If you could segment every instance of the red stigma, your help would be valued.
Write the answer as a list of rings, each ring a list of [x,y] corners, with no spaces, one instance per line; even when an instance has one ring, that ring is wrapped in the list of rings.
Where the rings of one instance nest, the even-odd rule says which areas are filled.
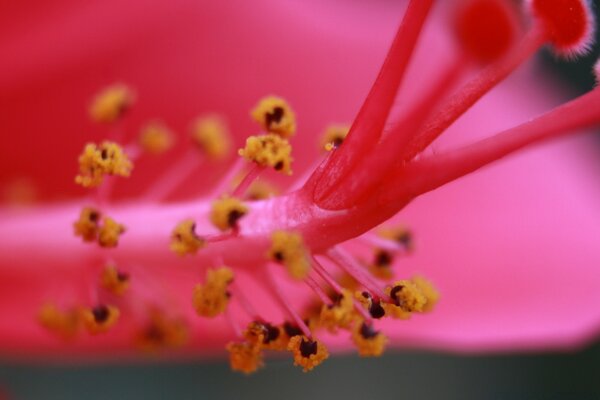
[[[550,40],[558,52],[567,55],[585,53],[588,49],[593,38],[593,21],[588,3],[583,0],[531,0],[530,3],[533,14],[542,20]]]
[[[456,34],[460,43],[465,51],[478,62],[489,63],[503,56],[513,44],[518,28],[516,11],[512,5],[499,0],[467,0],[457,13],[455,22]]]

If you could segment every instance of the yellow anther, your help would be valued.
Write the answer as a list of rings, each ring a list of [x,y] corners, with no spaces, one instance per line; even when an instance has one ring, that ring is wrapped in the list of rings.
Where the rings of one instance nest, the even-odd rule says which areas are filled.
[[[295,134],[296,128],[296,124],[295,115],[288,103],[284,99],[273,96],[269,96],[260,100],[256,106],[251,112],[252,118],[257,122],[268,132],[275,133],[285,138],[289,137]]]
[[[278,171],[288,175],[292,174],[291,167],[292,158],[291,156],[292,148],[287,140],[275,134],[267,134],[248,137],[244,148],[239,150],[238,154],[246,159],[264,167],[271,167]]]
[[[120,315],[119,309],[114,306],[108,305],[99,305],[92,308],[87,308],[82,310],[82,319],[87,330],[92,334],[105,333],[116,324]]]
[[[244,337],[249,343],[262,349],[277,350],[286,350],[287,348],[288,339],[283,331],[283,328],[269,324],[266,322],[254,321],[249,324],[244,332]]]
[[[402,280],[394,283],[392,286],[386,287],[385,292],[391,298],[392,302],[390,303],[383,303],[382,305],[386,312],[386,315],[401,319],[408,319],[413,312],[423,312],[427,299],[418,286],[411,281],[407,280]]]
[[[74,232],[76,236],[80,236],[85,242],[92,242],[97,240],[100,246],[105,247],[116,247],[118,243],[120,235],[125,232],[125,227],[109,217],[105,216],[101,219],[101,213],[96,209],[89,207],[84,207],[80,213],[79,219],[74,224]]]
[[[342,294],[336,296],[335,300],[332,305],[323,304],[321,309],[319,325],[334,333],[336,332],[338,328],[347,329],[355,318],[353,295],[349,290],[343,289]]]
[[[197,251],[205,246],[205,240],[197,235],[195,231],[195,221],[188,219],[177,224],[172,232],[171,237],[170,249],[174,252],[180,255],[191,254],[197,253]]]
[[[364,322],[357,324],[356,323],[352,333],[353,341],[357,348],[359,355],[363,357],[373,357],[380,356],[383,352],[388,338],[380,332],[374,330],[372,326]]]
[[[414,246],[413,239],[413,234],[407,227],[400,225],[401,226],[383,228],[378,231],[378,235],[383,238],[391,240],[396,242],[404,247],[407,251],[412,251]]]
[[[249,343],[239,342],[234,342],[227,344],[226,348],[229,353],[230,366],[232,370],[242,372],[246,374],[249,374],[254,372],[264,365],[260,348]]]
[[[310,270],[309,254],[304,244],[302,236],[298,232],[279,231],[275,231],[271,236],[272,245],[268,255],[270,259],[283,265],[287,268],[288,272],[294,279],[301,280],[307,277]]]
[[[329,151],[340,146],[343,142],[348,134],[349,130],[349,126],[343,125],[333,125],[328,127],[325,131],[321,140],[321,146],[324,150]]]
[[[145,126],[140,133],[139,138],[139,143],[142,149],[147,152],[153,154],[160,154],[167,151],[173,146],[175,138],[173,133],[169,129],[169,128],[162,124],[157,122],[152,122]]]
[[[129,176],[133,167],[132,163],[119,145],[113,142],[104,141],[99,145],[88,143],[79,157],[79,162],[80,174],[76,176],[75,182],[85,187],[95,187],[100,185],[103,181],[106,175],[115,175],[125,177]]]
[[[248,207],[240,200],[234,197],[225,196],[213,202],[210,215],[210,219],[213,225],[222,231],[225,231],[229,229],[236,229],[238,222],[248,211]]]
[[[153,352],[165,348],[177,348],[182,346],[188,342],[189,336],[189,327],[183,319],[175,317],[169,317],[160,310],[156,308],[149,309],[149,320],[140,331],[136,334],[135,341],[137,347],[141,350],[149,352]]]
[[[229,286],[234,280],[234,275],[232,270],[226,267],[222,267],[214,270],[210,268],[207,272],[205,283],[196,285],[193,295],[193,305],[198,315],[211,318],[223,313],[226,309],[231,296],[228,290]]]
[[[320,364],[330,356],[325,346],[320,341],[309,339],[304,336],[296,336],[291,338],[288,344],[288,350],[293,353],[294,361],[294,365],[302,367],[304,372],[308,372]]]
[[[246,190],[245,198],[249,200],[261,200],[276,196],[279,192],[277,188],[271,184],[263,180],[257,180],[251,184],[247,191]]]
[[[128,274],[121,272],[113,265],[108,265],[103,269],[101,276],[101,284],[103,288],[115,295],[121,296],[128,290],[130,282],[129,279],[130,279]]]
[[[213,116],[211,117],[198,118],[195,122],[192,129],[192,139],[207,156],[214,160],[220,160],[227,157],[231,148],[231,140],[229,132],[223,120],[218,117]]]
[[[100,229],[100,223],[101,213],[97,209],[89,207],[84,207],[80,213],[79,219],[73,224],[74,228],[74,232],[76,236],[80,236],[84,241],[88,242],[92,242],[96,240]]]
[[[92,119],[97,122],[113,122],[122,116],[131,106],[135,99],[133,92],[126,86],[122,84],[115,84],[106,88],[98,94],[95,97],[90,107],[89,112]]]
[[[98,242],[101,247],[111,248],[117,246],[119,241],[120,236],[126,231],[125,226],[117,222],[113,219],[105,216],[102,221],[102,225],[99,230],[98,235]]]
[[[78,331],[80,324],[79,312],[75,309],[65,311],[61,310],[51,303],[46,303],[40,309],[38,315],[38,320],[41,325],[48,330],[60,337],[66,340],[72,339]]]
[[[391,267],[393,262],[393,254],[387,250],[381,249],[376,249],[374,254],[374,258],[373,263],[369,267],[370,272],[375,276],[381,279],[386,280],[393,278],[393,271]]]
[[[377,319],[381,318],[387,314],[387,310],[383,305],[380,299],[373,298],[373,297],[369,292],[363,291],[355,291],[355,297],[365,308],[373,318]]]
[[[439,299],[439,293],[429,281],[424,278],[419,276],[416,276],[411,279],[414,284],[418,287],[427,300],[422,310],[424,312],[428,312],[432,310],[437,303]]]

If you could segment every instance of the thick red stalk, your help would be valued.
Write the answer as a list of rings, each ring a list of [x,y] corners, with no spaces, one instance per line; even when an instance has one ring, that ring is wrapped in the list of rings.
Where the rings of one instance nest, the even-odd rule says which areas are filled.
[[[395,185],[389,185],[384,197],[390,199],[408,196],[412,198],[466,175],[488,164],[529,145],[577,131],[600,123],[600,87],[578,98],[560,106],[535,119],[460,149],[414,161],[403,170],[396,172],[395,176],[388,178],[394,180]]]
[[[460,56],[444,72],[434,85],[428,90],[423,98],[408,110],[394,126],[387,132],[382,140],[372,152],[366,154],[364,158],[354,165],[352,173],[342,178],[340,183],[334,187],[325,197],[316,200],[319,205],[327,209],[342,209],[350,207],[358,203],[360,198],[366,194],[370,193],[378,186],[382,184],[381,179],[389,169],[393,167],[402,151],[414,134],[421,126],[423,122],[436,108],[454,86],[468,65],[467,60]]]
[[[547,35],[540,25],[536,24],[530,30],[519,44],[498,62],[493,64],[486,68],[472,80],[464,85],[448,102],[444,107],[440,110],[426,123],[424,128],[415,135],[403,152],[397,156],[403,160],[410,160],[421,152],[487,93],[539,50],[544,43],[548,41]]]
[[[356,162],[360,158],[373,147],[382,133],[387,117],[393,104],[399,87],[403,78],[422,28],[431,8],[433,0],[411,0],[383,65],[378,76],[360,110],[343,145],[333,154],[323,174],[313,174],[309,182],[314,179],[320,181],[316,187],[314,197],[319,198],[328,192],[331,187],[337,185],[338,180],[348,173]]]

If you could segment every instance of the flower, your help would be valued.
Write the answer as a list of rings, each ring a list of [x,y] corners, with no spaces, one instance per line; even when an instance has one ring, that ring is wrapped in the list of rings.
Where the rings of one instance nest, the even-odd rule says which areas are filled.
[[[5,353],[52,354],[58,351],[81,355],[129,355],[136,349],[201,354],[216,352],[232,339],[234,366],[246,373],[262,365],[262,351],[289,348],[297,364],[308,370],[328,358],[325,344],[344,345],[336,339],[322,341],[317,329],[320,314],[353,328],[347,335],[365,355],[380,354],[387,334],[392,345],[414,344],[465,349],[571,345],[598,331],[594,267],[599,256],[591,239],[598,230],[591,217],[599,211],[585,181],[562,167],[565,146],[534,151],[412,202],[414,198],[509,153],[523,145],[594,122],[595,91],[527,125],[454,152],[454,139],[442,138],[434,154],[420,153],[439,133],[465,130],[470,139],[494,130],[514,126],[542,109],[546,89],[523,90],[522,84],[533,86],[530,75],[517,76],[473,108],[473,113],[448,130],[447,126],[494,84],[550,39],[569,55],[591,28],[582,31],[574,43],[564,43],[559,16],[536,0],[531,5],[536,23],[522,39],[507,8],[493,14],[510,37],[499,45],[491,63],[451,104],[450,113],[431,114],[452,78],[469,66],[465,48],[479,49],[475,41],[459,51],[444,47],[414,56],[418,74],[428,78],[406,82],[398,102],[415,113],[392,111],[390,119],[403,125],[385,125],[399,81],[431,2],[416,0],[409,6],[399,40],[395,40],[389,61],[344,142],[331,152],[301,190],[260,202],[243,201],[247,187],[273,163],[252,167],[232,193],[236,208],[220,208],[220,231],[210,224],[210,214],[216,178],[226,185],[214,191],[218,196],[228,191],[229,178],[218,161],[202,164],[189,180],[187,157],[165,156],[152,168],[149,157],[141,155],[122,193],[109,197],[115,176],[104,180],[95,197],[96,203],[127,230],[120,228],[115,250],[106,251],[75,237],[69,229],[89,199],[42,206],[25,215],[7,216],[0,228],[0,271],[4,289],[0,302],[9,317],[0,330]],[[279,93],[289,101],[298,121],[298,134],[293,138],[295,170],[306,168],[310,154],[318,154],[318,141],[300,140],[302,132],[323,130],[329,119],[348,118],[362,90],[360,76],[371,68],[372,40],[356,43],[362,26],[371,40],[387,29],[387,17],[371,10],[381,28],[357,22],[351,31],[318,15],[319,29],[335,27],[344,40],[331,44],[291,15],[308,15],[315,10],[307,5],[284,6],[279,2],[189,5],[184,2],[169,4],[167,10],[187,9],[155,34],[158,44],[138,43],[147,24],[162,20],[166,5],[151,6],[135,32],[102,29],[93,43],[107,53],[106,60],[72,53],[75,46],[57,47],[55,74],[71,68],[78,72],[59,79],[46,76],[46,86],[61,90],[57,109],[37,111],[35,135],[45,126],[53,145],[43,149],[53,162],[43,181],[61,191],[72,178],[72,163],[60,160],[66,154],[76,155],[88,138],[72,145],[66,139],[82,121],[75,116],[96,82],[75,64],[99,62],[131,71],[120,78],[136,87],[136,101],[116,124],[92,128],[126,140],[121,132],[162,110],[176,127],[195,117],[196,109],[227,112],[238,146],[247,134],[280,135],[253,124],[246,114],[262,94]],[[405,279],[385,285],[369,276],[353,246],[409,252],[404,235],[400,243],[365,233],[405,208],[405,218],[420,239],[413,256],[397,263],[397,273]],[[105,1],[81,10],[54,35],[76,41],[67,31],[85,26],[87,13],[123,25],[136,10],[136,2],[120,5],[118,18],[108,11],[115,5]],[[27,53],[0,77],[0,82],[32,112],[27,87],[36,81],[14,79],[28,74]],[[185,183],[180,196],[204,193],[203,200],[156,202],[172,189],[155,176],[179,159],[184,167],[166,181]],[[127,276],[127,292],[116,299],[98,289],[104,270],[116,264],[117,276]],[[34,315],[43,306],[43,323],[63,338],[82,317],[96,334],[65,343],[36,324]],[[403,318],[429,310],[437,300],[436,290],[422,278],[413,276],[417,266],[443,295],[432,314],[412,317],[410,321],[372,321],[388,313]],[[19,157],[39,155],[37,147],[21,149],[24,138],[10,138],[18,150],[7,161],[17,168]],[[360,282],[350,305],[347,289],[354,287],[333,273],[335,264]],[[178,234],[194,243],[193,251],[168,251]],[[113,42],[122,50],[139,49],[136,57],[114,60]],[[436,26],[422,38],[435,35],[439,45],[452,43]],[[93,240],[102,228],[87,219],[84,224]],[[240,74],[240,56],[259,63]],[[312,314],[305,303],[311,296],[320,300],[318,312]],[[287,34],[275,36],[266,30],[265,18]],[[247,74],[265,69],[267,80],[248,80]],[[139,194],[156,179],[149,199],[139,201]],[[336,56],[340,42],[348,47],[344,64]],[[181,91],[159,93],[165,80]],[[205,33],[198,43],[189,39],[199,26]],[[563,176],[561,187],[540,177]],[[269,136],[287,150],[287,137]],[[430,73],[448,79],[428,85]],[[294,76],[300,62],[307,64],[302,76]],[[192,294],[199,283],[201,289],[194,308]],[[424,95],[423,104],[413,99],[412,93]],[[164,65],[185,69],[179,75]],[[581,150],[581,140],[566,145]],[[243,320],[254,328],[242,332]],[[221,51],[230,42],[234,53]],[[463,21],[460,28],[478,29]],[[505,4],[489,0],[473,4]],[[304,281],[295,284],[288,273]],[[316,47],[305,45],[318,38]]]

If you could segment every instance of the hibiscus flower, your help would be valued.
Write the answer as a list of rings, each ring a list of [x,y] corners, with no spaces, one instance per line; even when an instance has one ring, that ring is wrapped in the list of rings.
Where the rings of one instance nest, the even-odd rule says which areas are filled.
[[[597,284],[597,198],[589,168],[593,155],[585,138],[572,138],[525,153],[441,187],[523,147],[597,123],[598,90],[557,107],[549,87],[541,86],[532,67],[518,68],[547,43],[560,55],[575,56],[588,48],[593,27],[587,3],[580,1],[530,1],[525,13],[504,1],[479,0],[440,4],[416,0],[392,14],[388,8],[278,2],[174,2],[148,5],[142,1],[47,5],[31,15],[26,34],[20,24],[8,24],[1,48],[14,59],[0,72],[6,130],[12,132],[3,149],[4,172],[32,176],[44,201],[61,196],[72,198],[18,212],[2,209],[0,256],[0,336],[4,355],[130,356],[145,352],[197,357],[229,350],[232,368],[248,373],[260,367],[265,350],[290,350],[296,364],[308,371],[326,359],[330,349],[356,347],[362,356],[380,355],[386,343],[466,350],[572,346],[595,336],[598,328]],[[402,20],[379,76],[358,112],[361,100],[399,16]],[[343,128],[330,129],[326,153],[317,150],[317,136],[330,122],[353,122],[347,137]],[[264,200],[258,181],[271,178],[283,193]],[[232,161],[227,151],[230,139],[246,160]],[[174,129],[180,144],[161,157],[149,153],[171,147]],[[100,86],[109,87],[92,101],[90,122],[84,108]],[[200,153],[185,139],[190,125]],[[406,229],[389,222],[399,212]],[[78,153],[80,172],[72,183]],[[294,170],[296,181],[281,176]]]

